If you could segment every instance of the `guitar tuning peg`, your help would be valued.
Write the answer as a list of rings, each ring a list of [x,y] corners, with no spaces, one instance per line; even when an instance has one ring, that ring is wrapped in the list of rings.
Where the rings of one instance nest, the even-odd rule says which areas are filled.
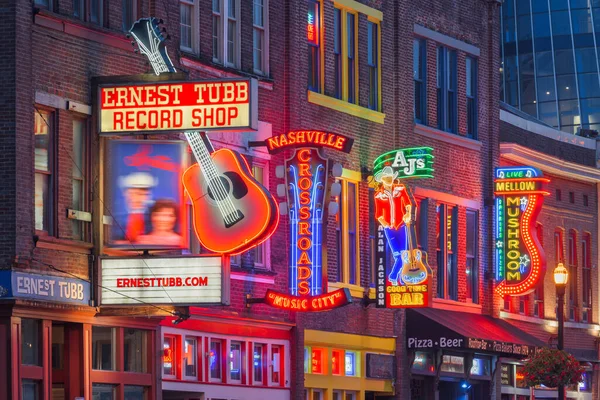
[[[159,19],[158,22],[159,24],[163,24],[164,23],[163,19]]]
[[[333,216],[337,214],[339,210],[339,204],[336,202],[333,201],[329,203],[328,208],[328,214],[331,216]]]
[[[132,46],[135,46],[135,41],[132,41],[130,42]]]
[[[128,32],[126,35],[126,39],[127,37],[129,39],[131,36]]]
[[[166,33],[167,29],[166,31],[166,27],[163,27],[162,30],[162,32]]]
[[[281,179],[285,177],[285,166],[281,165],[277,165],[276,168],[275,173],[276,171],[276,177]]]
[[[277,187],[277,195],[280,197],[285,197],[287,188],[285,184],[278,184]]]

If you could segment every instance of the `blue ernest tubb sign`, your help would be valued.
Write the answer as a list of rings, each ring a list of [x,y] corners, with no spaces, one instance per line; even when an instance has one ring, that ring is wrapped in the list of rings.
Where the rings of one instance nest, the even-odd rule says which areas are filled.
[[[90,301],[90,283],[86,281],[55,276],[26,273],[9,270],[0,271],[0,299],[13,299],[17,298],[22,299],[51,301],[75,304],[88,306]]]

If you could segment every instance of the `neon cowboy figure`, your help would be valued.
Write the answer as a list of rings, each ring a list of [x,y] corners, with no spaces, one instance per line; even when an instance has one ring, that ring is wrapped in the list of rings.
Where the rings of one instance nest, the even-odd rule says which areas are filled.
[[[376,182],[381,183],[379,191],[375,195],[375,215],[380,224],[384,227],[384,231],[390,248],[394,258],[394,264],[391,272],[388,277],[389,281],[394,285],[398,285],[399,277],[403,264],[401,253],[403,250],[407,250],[407,228],[404,221],[406,213],[410,213],[411,207],[411,202],[410,197],[405,186],[397,181],[398,172],[394,172],[390,166],[385,166],[382,170],[375,174],[374,178]]]

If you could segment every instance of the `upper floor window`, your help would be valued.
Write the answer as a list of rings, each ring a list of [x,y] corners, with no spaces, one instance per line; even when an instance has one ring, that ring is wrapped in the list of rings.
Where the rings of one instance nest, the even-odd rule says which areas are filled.
[[[356,103],[358,87],[357,84],[357,68],[356,45],[357,42],[356,37],[357,28],[356,30],[357,20],[356,15],[352,13],[346,12],[346,23],[345,27],[347,48],[346,50],[347,62],[347,101],[351,103]]]
[[[378,55],[379,51],[379,24],[369,21],[368,22],[368,63],[367,61],[369,72],[369,108],[373,110],[380,110],[379,89],[379,59]]]
[[[467,231],[466,238],[466,280],[467,288],[466,297],[474,303],[478,303],[478,232],[478,215],[477,211],[467,210],[466,217],[466,227]]]
[[[321,5],[320,1],[314,0],[308,0],[307,27],[308,57],[308,89],[315,92],[320,92],[321,88],[320,81],[320,17]]]
[[[578,273],[576,241],[576,233],[574,230],[570,230],[568,236],[568,265],[569,275],[568,284],[569,288],[568,292],[569,316],[569,320],[576,320],[577,316],[577,311],[576,309],[578,301],[577,273]]]
[[[196,1],[198,0],[180,0],[180,49],[192,53],[197,53],[197,43],[199,39],[197,8]]]
[[[93,23],[102,26],[104,25],[104,0],[73,0],[73,16],[85,21]],[[123,12],[126,5],[123,3]],[[132,26],[130,24],[127,30]],[[133,12],[133,5],[132,7],[132,14]],[[123,24],[124,26],[125,20],[124,19]],[[43,2],[44,0],[38,0]],[[123,1],[127,3],[127,0]],[[48,1],[52,0],[45,0]]]
[[[268,28],[268,0],[253,0],[253,58],[254,72],[265,75],[268,75],[269,71],[268,43],[269,43],[268,37],[269,33]]]
[[[87,211],[86,202],[87,201],[85,188],[86,168],[86,121],[81,119],[73,119],[73,144],[72,153],[73,157],[72,164],[72,209],[80,211]],[[72,220],[72,238],[78,240],[85,240],[85,222],[78,220]]]
[[[35,229],[48,232],[49,234],[53,234],[54,204],[53,198],[54,194],[54,137],[54,113],[39,109],[34,110],[34,130],[35,152],[34,160],[35,170],[35,195],[34,199],[35,207]]]
[[[457,257],[458,233],[458,207],[444,204],[437,204],[437,210],[436,221],[438,238],[437,242],[438,246],[437,251],[437,294],[439,298],[444,298],[454,300],[458,300],[458,280]]]
[[[254,252],[254,266],[257,268],[268,268],[269,258],[268,250],[270,243],[269,239],[255,247]],[[252,168],[252,173],[255,179],[261,184],[268,189],[268,185],[267,174],[268,172],[264,165],[258,164],[254,164]]]
[[[130,29],[137,18],[137,0],[122,0],[122,30],[126,32],[130,30]]]
[[[36,6],[45,8],[50,9],[52,8],[52,0],[34,0],[35,7]]]
[[[342,61],[342,22],[341,20],[342,16],[342,10],[338,8],[334,8],[333,28],[334,40],[333,46],[334,52],[334,98],[342,99],[343,86],[342,81],[343,72],[342,69],[343,62]]]
[[[581,244],[582,270],[582,282],[583,286],[582,291],[582,322],[592,323],[593,299],[593,288],[591,264],[591,235],[588,233],[584,233]]]
[[[477,138],[477,62],[474,58],[468,57],[466,59],[466,88],[467,110],[467,136],[471,138]]]
[[[212,34],[213,38],[213,62],[222,63],[227,66],[238,68],[240,64],[240,31],[239,27],[240,15],[240,4],[239,0],[213,0],[212,4],[213,20]]]
[[[340,209],[336,217],[337,221],[337,230],[336,228],[338,259],[338,282],[341,282],[353,285],[360,285],[359,239],[358,230],[358,182],[345,179],[340,180],[342,187],[339,201]]]
[[[414,38],[413,41],[413,68],[414,90],[414,113],[415,121],[422,124],[426,123],[426,73],[426,41],[423,39]]]
[[[457,100],[456,96],[457,80],[457,64],[456,51],[443,47],[438,47],[437,56],[437,110],[438,128],[447,132],[457,133]]]

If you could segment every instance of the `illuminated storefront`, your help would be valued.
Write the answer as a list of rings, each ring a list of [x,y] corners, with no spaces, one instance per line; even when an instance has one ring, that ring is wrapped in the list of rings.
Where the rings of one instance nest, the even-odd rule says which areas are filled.
[[[379,338],[367,336],[311,330],[305,330],[304,364],[306,399],[355,400],[363,399],[367,396],[384,396],[393,394],[393,383],[396,375],[395,338]]]

